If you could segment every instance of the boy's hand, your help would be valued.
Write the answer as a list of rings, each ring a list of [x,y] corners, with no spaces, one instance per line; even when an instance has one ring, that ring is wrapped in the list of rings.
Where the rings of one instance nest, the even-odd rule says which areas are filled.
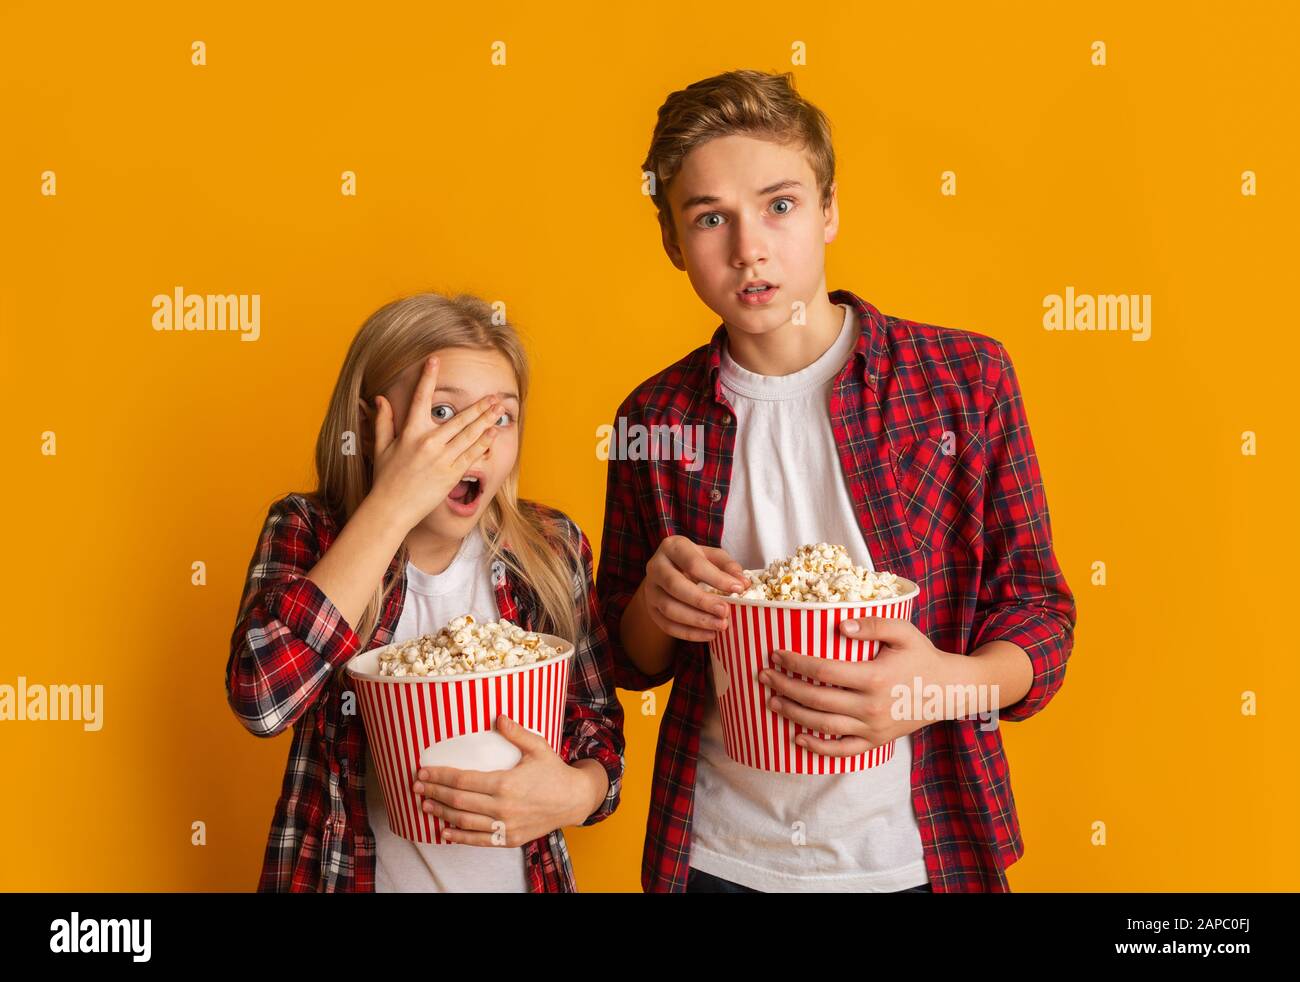
[[[445,767],[422,767],[412,788],[417,795],[424,795],[423,810],[456,827],[444,832],[442,841],[472,845],[518,847],[567,825],[581,824],[599,807],[608,791],[608,777],[603,767],[585,768],[568,764],[553,751],[545,739],[503,715],[498,717],[496,730],[522,751],[521,760],[508,770],[479,771]],[[604,787],[595,787],[598,778]]]
[[[940,651],[909,621],[896,618],[864,617],[844,621],[839,627],[844,635],[859,641],[879,640],[882,648],[870,662],[846,662],[783,651],[771,652],[772,664],[823,683],[819,685],[793,679],[774,669],[763,669],[758,679],[773,692],[767,703],[773,711],[812,730],[844,739],[828,740],[801,733],[794,742],[825,756],[853,756],[912,732],[935,720],[894,718],[892,708],[898,698],[893,687],[903,684],[910,695],[919,676],[922,687],[933,684],[945,686],[961,677],[954,660],[963,656]]]
[[[653,623],[669,636],[691,641],[709,641],[717,631],[726,629],[728,608],[724,602],[698,585],[702,581],[726,593],[747,589],[748,581],[741,566],[720,548],[700,546],[681,535],[665,538],[646,566],[646,577],[641,587],[643,602]]]

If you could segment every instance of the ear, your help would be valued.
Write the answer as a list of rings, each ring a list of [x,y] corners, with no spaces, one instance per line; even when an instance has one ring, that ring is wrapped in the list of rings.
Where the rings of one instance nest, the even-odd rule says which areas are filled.
[[[358,397],[358,407],[360,423],[359,441],[362,449],[362,454],[365,459],[369,459],[373,456],[374,438],[375,412],[373,406],[364,399]]]
[[[839,217],[837,194],[837,183],[833,182],[831,186],[830,202],[824,210],[825,218],[825,244],[831,244],[837,236],[838,231]]]

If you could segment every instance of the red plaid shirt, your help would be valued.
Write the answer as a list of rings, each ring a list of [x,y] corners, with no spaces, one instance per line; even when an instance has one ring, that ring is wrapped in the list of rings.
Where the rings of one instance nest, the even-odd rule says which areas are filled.
[[[228,700],[237,717],[253,734],[269,738],[294,727],[282,790],[274,812],[258,891],[374,891],[375,843],[365,808],[365,731],[358,714],[343,709],[356,703],[342,698],[349,687],[342,665],[360,650],[360,641],[332,602],[306,574],[330,546],[340,528],[310,496],[292,494],[272,505],[251,562],[226,672]],[[575,606],[587,618],[573,657],[561,756],[567,763],[589,757],[603,764],[610,780],[605,802],[582,824],[591,825],[612,814],[619,800],[623,762],[623,712],[613,688],[610,655],[592,584],[592,553],[586,535],[562,512],[534,502],[519,502],[553,538],[561,534],[578,543],[583,568],[573,570]],[[530,892],[571,892],[577,890],[562,830],[523,845]],[[533,631],[539,628],[536,597],[502,562],[492,570],[499,615]],[[368,649],[390,643],[398,623],[406,591],[405,569],[394,556],[388,574],[398,576]]]
[[[1002,343],[986,336],[888,317],[849,291],[831,291],[831,303],[851,303],[863,328],[852,355],[834,382],[828,408],[844,476],[875,567],[915,580],[921,589],[912,621],[941,650],[967,654],[993,639],[1009,641],[1025,649],[1033,665],[1033,684],[1024,699],[1000,710],[1000,720],[1024,720],[1041,710],[1063,683],[1076,617],[1074,600],[1053,553],[1046,499],[1014,370]],[[662,539],[679,534],[700,545],[720,546],[737,427],[718,378],[725,328],[720,324],[711,341],[637,387],[617,411],[628,425],[703,425],[702,461],[610,459],[604,533],[596,584],[620,687],[641,691],[674,680],[659,732],[641,880],[646,891],[682,892],[686,885],[700,726],[710,685],[707,644],[677,640],[673,665],[653,678],[635,669],[620,641],[620,619]],[[1024,853],[1000,732],[975,719],[934,722],[912,733],[912,798],[930,883],[936,892],[1007,890],[1004,869]],[[955,454],[944,453],[944,431],[952,431]]]

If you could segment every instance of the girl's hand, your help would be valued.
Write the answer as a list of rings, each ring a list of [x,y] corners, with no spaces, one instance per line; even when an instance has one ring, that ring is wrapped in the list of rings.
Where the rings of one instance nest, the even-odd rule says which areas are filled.
[[[646,566],[646,576],[640,589],[645,607],[654,624],[671,637],[693,641],[709,641],[717,631],[727,629],[728,606],[716,594],[707,592],[698,584],[702,581],[726,593],[745,588],[748,582],[742,567],[721,548],[697,545],[682,535],[666,537]]]
[[[383,396],[377,396],[374,429],[374,457],[371,495],[380,498],[409,531],[441,504],[487,450],[499,430],[494,424],[504,407],[496,396],[488,396],[443,423],[432,419],[433,396],[437,386],[437,356],[431,356],[425,363],[400,435],[394,436],[393,408]]]
[[[413,789],[417,795],[424,795],[423,810],[456,827],[445,832],[442,841],[474,845],[518,847],[567,825],[578,825],[600,806],[608,790],[608,778],[602,766],[590,768],[568,765],[555,753],[545,739],[502,715],[497,718],[497,731],[521,750],[523,757],[509,770],[476,771],[445,767],[420,768]]]

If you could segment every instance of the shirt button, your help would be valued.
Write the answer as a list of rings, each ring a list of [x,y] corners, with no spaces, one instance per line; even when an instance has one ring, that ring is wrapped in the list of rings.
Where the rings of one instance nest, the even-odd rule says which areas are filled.
[[[538,865],[541,861],[540,850],[534,850],[530,857],[530,863],[533,865]]]
[[[876,379],[876,375],[873,373],[867,375],[867,381],[871,384],[875,384]]]
[[[715,503],[719,501],[722,496],[720,490],[715,488],[710,491],[709,497],[711,501]]]

